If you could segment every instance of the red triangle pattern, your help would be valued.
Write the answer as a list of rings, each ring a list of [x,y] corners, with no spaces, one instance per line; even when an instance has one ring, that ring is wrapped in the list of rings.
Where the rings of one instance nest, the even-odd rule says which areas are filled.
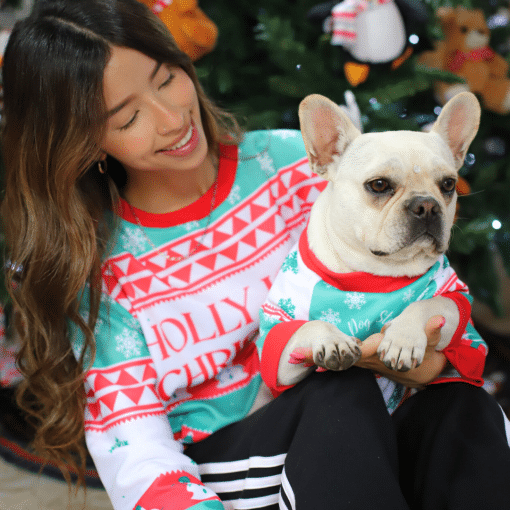
[[[116,370],[109,370],[106,375],[97,370],[92,370],[89,374],[89,380],[91,387],[87,394],[89,400],[87,407],[94,421],[102,416],[104,419],[108,414],[107,409],[112,412],[129,412],[131,408],[127,409],[118,409],[114,407],[120,405],[125,406],[125,400],[117,398],[120,392],[136,405],[143,404],[155,405],[159,400],[153,383],[157,378],[156,370],[149,359],[127,363]]]
[[[134,377],[124,370],[122,370],[116,384],[119,386],[130,386],[139,383],[137,379],[134,378]]]
[[[235,216],[233,218],[233,235],[241,231],[249,225],[250,224],[245,221]]]
[[[267,211],[267,207],[265,207],[255,204],[250,204],[250,209],[252,221],[253,221],[258,218]]]
[[[108,387],[111,387],[113,383],[109,380],[105,378],[102,374],[98,374],[95,379],[94,384],[94,391],[97,392],[102,390]]]
[[[148,293],[149,291],[154,277],[152,276],[148,276],[148,277],[137,279],[134,283],[139,289],[145,293]]]
[[[231,236],[222,232],[220,232],[216,230],[213,234],[213,247],[219,246],[220,245],[226,241],[231,238]]]
[[[157,379],[157,373],[153,366],[147,364],[144,371],[143,375],[142,382],[144,382],[150,379]]]
[[[115,402],[119,391],[115,391],[105,395],[100,398],[99,397],[99,402],[101,402],[107,406],[110,411],[113,411],[115,406]]]
[[[130,299],[134,299],[136,295],[136,291],[134,289],[133,285],[129,283],[124,283],[122,287],[125,295],[126,296]]]
[[[170,275],[174,278],[180,279],[186,283],[190,283],[191,269],[191,264],[188,265],[173,273]]]
[[[243,238],[242,237],[242,242],[251,246],[254,248],[256,248],[257,247],[256,232],[255,230],[250,232]]]
[[[92,415],[94,419],[98,419],[96,418],[100,415],[101,411],[99,402],[88,403],[88,409]]]
[[[218,255],[213,253],[213,254],[207,256],[201,259],[197,260],[197,263],[211,270],[214,270],[216,262],[217,256]]]
[[[270,234],[275,234],[276,232],[276,220],[275,216],[272,216],[269,218],[261,224],[259,225],[258,229],[259,229]]]
[[[117,278],[112,275],[105,275],[103,271],[103,283],[105,284],[108,294],[112,294],[113,289],[118,285],[118,281]]]
[[[140,401],[142,395],[145,389],[146,388],[142,386],[142,387],[131,388],[129,389],[121,390],[123,394],[127,396],[133,403],[137,405]]]
[[[143,375],[142,382],[144,382],[150,379],[157,379],[157,373],[153,366],[152,366],[148,364],[145,368]]]
[[[211,247],[207,248],[199,243],[202,233],[193,238],[188,237],[185,251],[195,255],[207,251],[202,258],[192,257],[193,262],[183,265],[167,259],[165,268],[150,261],[155,256],[154,251],[138,260],[133,257],[128,261],[125,254],[110,263],[111,271],[114,275],[102,273],[109,294],[125,306],[136,300],[135,306],[141,306],[142,301],[151,291],[154,277],[164,271],[171,270],[160,284],[163,293],[165,284],[169,286],[168,290],[181,284],[176,282],[177,279],[185,285],[191,284],[192,275],[204,275],[203,270],[193,272],[193,264],[197,263],[211,271],[223,270],[228,261],[223,259],[219,267],[218,255],[222,255],[234,263],[238,261],[238,257],[248,255],[246,246],[239,251],[240,242],[256,250],[261,248],[268,239],[268,234],[275,237],[283,227],[279,218],[281,212],[286,220],[309,210],[305,205],[323,188],[323,181],[318,179],[311,184],[306,174],[300,170],[303,161],[284,170],[263,189],[249,200],[242,202],[210,232]],[[174,251],[175,245],[169,246],[159,253],[176,257],[182,256]],[[254,229],[252,223],[266,214],[270,216]],[[229,246],[223,247],[234,237],[235,241]],[[295,187],[291,195],[288,190]],[[275,202],[279,202],[279,208],[275,207]],[[124,271],[127,264],[128,276]],[[154,274],[147,277],[148,271]],[[120,276],[122,283],[118,284]],[[137,273],[141,276],[138,280]]]
[[[236,243],[221,251],[220,254],[232,260],[232,261],[236,261],[237,260],[238,248],[238,244]]]

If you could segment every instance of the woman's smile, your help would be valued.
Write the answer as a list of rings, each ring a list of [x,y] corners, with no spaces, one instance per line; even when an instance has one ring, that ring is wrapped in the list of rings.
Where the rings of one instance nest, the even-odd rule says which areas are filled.
[[[174,156],[186,156],[190,154],[195,150],[198,145],[200,140],[198,132],[192,121],[187,131],[181,139],[171,146],[158,151],[156,152]]]

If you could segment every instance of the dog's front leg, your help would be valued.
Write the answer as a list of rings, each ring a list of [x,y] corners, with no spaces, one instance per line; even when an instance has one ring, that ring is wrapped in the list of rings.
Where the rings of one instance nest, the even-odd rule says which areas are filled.
[[[381,360],[387,367],[395,370],[404,371],[417,367],[422,363],[427,345],[427,337],[425,333],[425,326],[430,318],[439,315],[444,317],[445,322],[441,330],[441,337],[435,350],[442,350],[447,347],[453,337],[458,326],[460,318],[458,308],[454,301],[445,297],[437,296],[433,298],[411,303],[401,314],[390,322],[384,333],[384,337],[377,350]]]
[[[345,334],[332,324],[318,319],[304,324],[293,334],[284,349],[278,365],[278,381],[280,385],[293,385],[305,378],[315,367],[306,366],[290,363],[292,353],[297,349],[311,349],[313,353],[313,359],[316,366],[332,370],[344,370],[356,363],[361,356],[361,351],[358,344],[358,340]]]

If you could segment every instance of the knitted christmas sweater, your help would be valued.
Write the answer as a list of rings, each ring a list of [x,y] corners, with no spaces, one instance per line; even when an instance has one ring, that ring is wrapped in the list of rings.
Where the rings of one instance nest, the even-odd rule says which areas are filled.
[[[143,228],[139,228],[128,204],[121,202],[120,221],[113,250],[102,266],[103,290],[101,308],[95,331],[97,353],[92,367],[86,374],[87,403],[85,413],[85,430],[87,445],[105,487],[116,510],[188,509],[199,510],[224,508],[217,496],[201,484],[197,467],[186,455],[183,445],[206,438],[220,428],[245,417],[251,408],[261,383],[258,354],[255,341],[258,335],[258,312],[283,261],[304,228],[312,204],[324,186],[323,180],[310,172],[300,131],[277,130],[248,133],[240,147],[222,145],[214,210],[210,216],[212,189],[196,202],[179,211],[157,215],[135,210]],[[70,324],[72,345],[77,355],[82,351],[83,340],[80,330]],[[88,293],[86,288],[82,300],[83,317],[87,316]],[[168,259],[180,255],[186,257],[178,262]]]
[[[380,331],[384,324],[400,314],[410,302],[431,298],[439,295],[450,298],[457,304],[460,315],[459,325],[450,343],[443,351],[452,366],[433,382],[462,381],[479,386],[483,384],[482,375],[488,348],[470,322],[470,306],[472,300],[465,285],[460,281],[444,255],[423,275],[412,278],[405,277],[399,278],[385,277],[359,272],[337,274],[331,271],[319,261],[308,245],[306,229],[301,235],[300,240],[287,257],[260,312],[260,337],[258,341],[262,349],[262,377],[274,394],[280,393],[287,388],[278,385],[277,378],[278,364],[285,346],[294,332],[305,322],[311,320],[322,320],[333,324],[346,334],[363,340]],[[380,376],[378,380],[389,411],[392,412],[409,393],[403,386]]]

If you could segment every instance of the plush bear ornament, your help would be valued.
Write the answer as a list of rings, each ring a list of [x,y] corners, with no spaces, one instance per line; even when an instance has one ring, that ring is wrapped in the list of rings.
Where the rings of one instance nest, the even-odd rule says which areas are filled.
[[[438,8],[437,15],[444,33],[444,40],[437,42],[435,49],[424,53],[420,56],[420,62],[432,68],[449,71],[464,79],[466,83],[456,83],[436,82],[435,87],[436,100],[441,104],[445,104],[448,100],[459,92],[468,90],[476,94],[480,97],[485,108],[499,114],[506,114],[510,112],[510,80],[508,76],[508,63],[489,46],[490,38],[490,32],[482,10],[469,10],[462,7],[450,8]]]
[[[139,0],[152,10],[165,24],[174,38],[179,48],[183,51],[194,61],[195,61],[212,50],[216,43],[218,32],[216,25],[206,15],[198,6],[197,0]]]

